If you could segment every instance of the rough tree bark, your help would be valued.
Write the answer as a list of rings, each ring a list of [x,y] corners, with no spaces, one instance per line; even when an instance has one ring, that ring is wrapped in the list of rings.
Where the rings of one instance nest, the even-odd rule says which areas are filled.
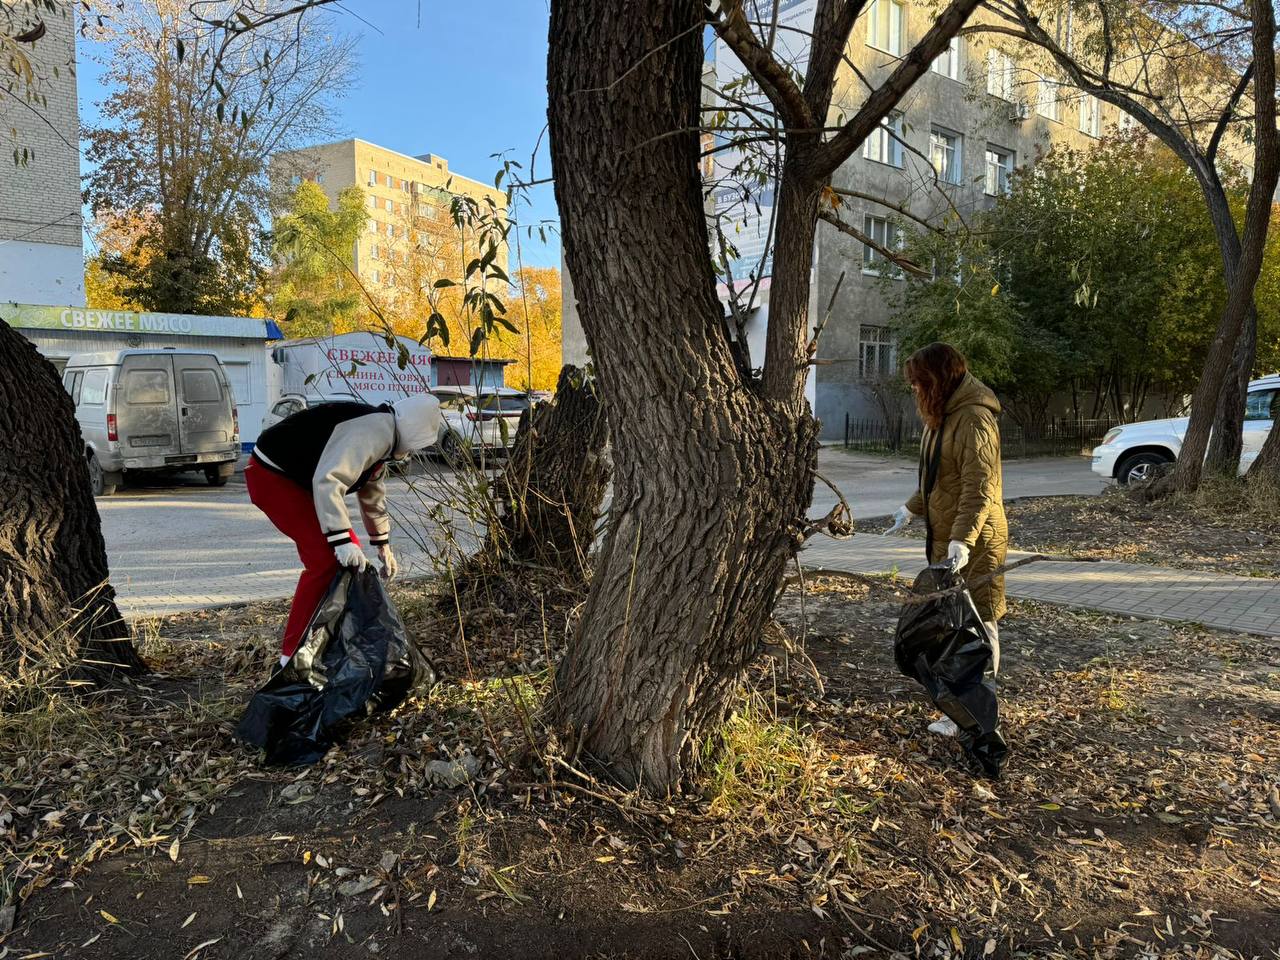
[[[73,403],[61,384],[55,368],[23,337],[0,319],[0,465],[0,486],[6,500],[0,514],[0,677],[11,678],[27,662],[63,652],[79,653],[74,672],[82,675],[116,671],[136,674],[145,670],[117,608],[109,580],[107,558]]]
[[[1250,467],[1247,476],[1249,480],[1268,478],[1273,484],[1280,486],[1280,425],[1274,425],[1258,455]]]
[[[522,416],[508,464],[496,485],[502,508],[499,529],[489,534],[490,544],[504,559],[559,569],[581,583],[587,576],[586,558],[590,552],[603,498],[609,479],[609,466],[605,451],[607,425],[602,405],[594,385],[579,368],[567,364],[560,372],[554,401],[537,407]]]
[[[615,486],[608,531],[580,628],[558,671],[551,714],[575,733],[582,750],[605,761],[618,780],[661,792],[676,784],[696,739],[721,717],[742,672],[759,651],[763,627],[794,544],[786,519],[802,517],[811,496],[817,424],[788,405],[761,400],[740,378],[728,348],[703,217],[698,162],[702,8],[688,2],[653,2],[642,17],[603,12],[594,0],[558,0],[552,4],[549,74],[551,148],[568,263],[603,394],[609,402]]]
[[[1237,475],[1243,450],[1243,429],[1248,381],[1251,377],[1256,355],[1257,333],[1257,306],[1250,304],[1224,382],[1211,432],[1208,451],[1202,475],[1233,477]]]
[[[659,793],[677,786],[698,741],[723,717],[746,666],[756,657],[787,565],[808,531],[804,517],[814,486],[818,427],[803,396],[812,345],[807,335],[810,269],[821,196],[832,172],[867,139],[958,31],[979,0],[954,0],[837,135],[823,141],[819,132],[853,23],[866,6],[858,0],[819,0],[803,90],[755,37],[740,3],[706,10],[786,121],[764,374],[757,382],[735,367],[715,286],[698,168],[703,9],[681,0],[652,0],[640,18],[594,0],[552,0],[548,75],[550,142],[566,255],[603,394],[609,404],[615,482],[608,533],[579,628],[558,671],[549,711],[585,752],[602,761],[619,781]]]

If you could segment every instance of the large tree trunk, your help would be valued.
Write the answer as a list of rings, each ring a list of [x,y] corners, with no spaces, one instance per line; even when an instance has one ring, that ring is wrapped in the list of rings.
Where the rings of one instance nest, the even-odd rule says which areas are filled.
[[[60,382],[55,368],[23,337],[0,319],[0,467],[0,489],[5,493],[0,518],[0,685],[21,673],[51,667],[54,672],[96,673],[118,670],[135,673],[146,669],[131,643],[129,631],[118,611],[108,577],[107,557],[73,404]],[[64,662],[78,655],[78,664]]]
[[[698,168],[702,9],[699,4],[654,0],[639,14],[598,0],[552,0],[548,76],[551,149],[567,260],[604,398],[613,445],[614,491],[607,536],[578,631],[560,665],[549,709],[585,753],[602,762],[619,781],[660,793],[677,785],[699,739],[722,719],[745,668],[760,651],[762,631],[797,541],[796,526],[811,499],[817,425],[798,402],[762,399],[734,367],[710,259]],[[784,384],[783,394],[800,395],[803,371],[797,371],[798,385]]]
[[[1265,477],[1280,486],[1280,425],[1274,424],[1271,431],[1261,450],[1248,471],[1247,477],[1251,480],[1256,478],[1260,479]]]
[[[567,365],[561,369],[554,401],[523,413],[507,467],[495,485],[503,511],[496,529],[489,534],[490,546],[503,559],[558,569],[580,582],[587,579],[587,562],[609,477],[609,466],[605,453],[607,422],[595,387],[576,366]]]
[[[1211,435],[1203,475],[1233,477],[1238,473],[1243,444],[1243,428],[1247,389],[1256,357],[1257,327],[1257,307],[1251,303],[1232,357],[1231,365],[1225,378]]]
[[[1217,415],[1219,398],[1236,346],[1253,303],[1254,291],[1260,271],[1272,209],[1272,200],[1280,174],[1280,141],[1276,128],[1275,10],[1270,0],[1251,0],[1249,5],[1253,20],[1252,39],[1255,71],[1253,83],[1255,119],[1254,176],[1247,201],[1236,276],[1227,276],[1227,302],[1192,401],[1191,415],[1170,486],[1178,492],[1191,492],[1197,487],[1202,474],[1210,433]],[[1210,216],[1218,214],[1210,197]],[[1202,181],[1207,174],[1201,170]]]

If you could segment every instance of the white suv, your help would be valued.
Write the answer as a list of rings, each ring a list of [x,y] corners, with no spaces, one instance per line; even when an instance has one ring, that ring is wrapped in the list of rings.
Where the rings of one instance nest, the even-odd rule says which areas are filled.
[[[1148,479],[1159,465],[1175,462],[1187,427],[1188,417],[1134,423],[1111,429],[1093,451],[1092,469],[1095,474],[1114,479],[1123,485]],[[1240,473],[1246,472],[1261,449],[1280,410],[1280,373],[1250,382],[1247,395]]]

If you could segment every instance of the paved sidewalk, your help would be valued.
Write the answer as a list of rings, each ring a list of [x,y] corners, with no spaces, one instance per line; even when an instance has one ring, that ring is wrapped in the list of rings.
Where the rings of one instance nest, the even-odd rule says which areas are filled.
[[[1006,580],[1007,592],[1012,597],[1093,609],[1152,619],[1191,621],[1220,629],[1280,637],[1280,580],[1242,577],[1206,572],[1103,561],[1090,563],[1048,562],[1031,564],[1011,572]],[[825,538],[812,541],[800,555],[806,568],[861,573],[886,573],[895,571],[912,578],[924,565],[924,540],[860,533],[849,541],[833,541]],[[1030,554],[1015,551],[1009,553],[1010,562]]]

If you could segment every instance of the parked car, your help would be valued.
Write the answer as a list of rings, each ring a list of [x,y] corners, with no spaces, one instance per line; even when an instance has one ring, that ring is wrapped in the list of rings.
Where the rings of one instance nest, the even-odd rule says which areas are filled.
[[[1112,429],[1092,452],[1092,471],[1124,485],[1149,479],[1160,466],[1176,461],[1187,428],[1188,418],[1182,417],[1129,424]],[[1240,472],[1245,473],[1260,451],[1280,411],[1280,373],[1251,382],[1247,393]]]
[[[530,406],[529,394],[510,388],[491,388],[487,389],[438,387],[432,391],[441,401],[442,422],[436,450],[451,463],[481,451],[493,455],[505,455],[514,441],[520,417]]]
[[[315,404],[333,402],[363,402],[353,394],[345,394],[319,397],[293,393],[282,395],[269,409],[262,419],[261,426],[262,431],[291,415]]]
[[[157,350],[133,349],[71,356],[63,372],[63,382],[75,404],[95,496],[111,495],[129,474],[200,471],[211,485],[223,486],[232,474],[240,452],[238,419],[231,387],[225,370],[215,354],[168,349]]]

